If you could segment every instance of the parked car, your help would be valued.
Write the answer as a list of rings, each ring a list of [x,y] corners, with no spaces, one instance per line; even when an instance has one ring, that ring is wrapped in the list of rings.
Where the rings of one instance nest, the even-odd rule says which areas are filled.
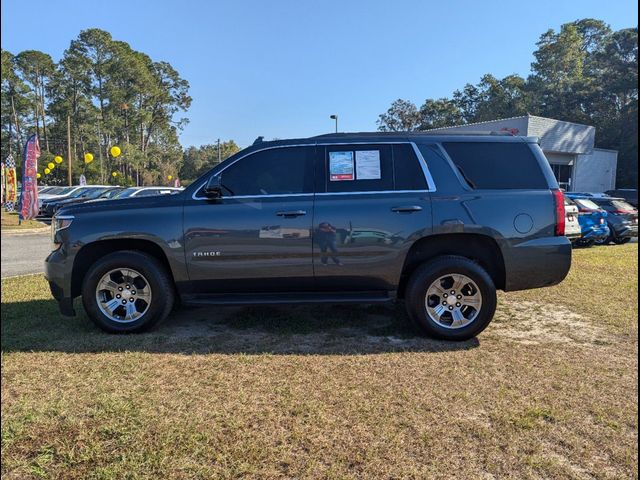
[[[103,198],[104,195],[113,192],[118,192],[123,189],[119,187],[84,187],[77,190],[69,196],[58,199],[56,198],[45,200],[42,205],[39,216],[43,218],[50,218],[62,207],[78,203],[81,203],[98,198]]]
[[[625,201],[629,203],[637,209],[638,207],[638,193],[637,189],[616,189],[614,190],[610,190],[605,193],[611,197],[624,199]]]
[[[38,196],[39,207],[42,208],[42,206],[45,201],[56,200],[60,200],[64,198],[71,198],[79,196],[83,192],[87,191],[87,189],[96,188],[104,188],[108,186],[94,185],[86,185],[84,186],[79,186],[57,187],[53,190],[42,195]]]
[[[565,236],[571,240],[576,240],[581,238],[582,234],[582,229],[579,220],[579,209],[577,205],[574,201],[569,198],[565,196],[564,200],[565,204],[566,221],[565,232]]]
[[[608,226],[610,230],[610,235],[600,243],[604,244],[608,244],[612,242],[616,244],[621,244],[628,243],[634,237],[638,237],[638,210],[622,198],[593,198],[592,201],[608,213],[607,220]]]
[[[588,198],[580,194],[568,193],[565,195],[576,203],[579,211],[578,219],[582,230],[582,237],[573,240],[574,246],[587,247],[591,247],[596,243],[602,241],[608,237],[610,232],[606,219],[608,214],[595,203],[594,204],[592,196]]]
[[[119,192],[108,199],[120,199],[136,197],[144,197],[160,195],[174,194],[183,190],[182,188],[168,187],[156,187],[153,186],[149,187],[132,187],[124,188]],[[104,198],[100,198],[92,201],[107,200]]]
[[[74,315],[73,298],[80,296],[90,319],[107,332],[136,332],[149,329],[168,316],[178,298],[183,305],[229,305],[291,303],[381,303],[403,299],[411,319],[425,334],[449,340],[464,340],[479,334],[492,320],[497,303],[496,290],[513,291],[555,285],[564,279],[571,266],[571,245],[565,234],[564,198],[536,139],[506,135],[462,135],[362,133],[328,135],[304,139],[258,142],[219,164],[181,192],[171,195],[125,198],[66,206],[55,215],[51,226],[54,249],[45,261],[46,277],[64,315]],[[380,241],[380,235],[363,235],[355,242],[338,240],[338,232],[383,232],[390,241]]]

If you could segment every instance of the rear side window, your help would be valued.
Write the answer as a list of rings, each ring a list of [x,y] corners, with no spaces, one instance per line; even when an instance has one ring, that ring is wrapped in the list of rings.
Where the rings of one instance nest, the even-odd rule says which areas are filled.
[[[393,155],[395,182],[395,190],[427,190],[428,188],[424,173],[421,167],[418,159],[411,145],[405,144],[397,144],[393,146]]]
[[[326,186],[327,192],[334,193],[351,192],[386,191],[394,190],[394,175],[391,145],[372,145],[338,145],[327,147],[325,152]]]
[[[444,142],[443,146],[461,175],[473,189],[549,189],[548,184],[535,156],[527,144],[523,143],[481,142]]]

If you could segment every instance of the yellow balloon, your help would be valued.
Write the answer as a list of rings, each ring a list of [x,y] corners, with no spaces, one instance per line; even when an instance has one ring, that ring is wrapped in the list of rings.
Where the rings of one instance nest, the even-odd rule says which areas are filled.
[[[94,158],[92,154],[91,153],[88,153],[84,154],[84,160],[87,164],[92,162]]]
[[[45,174],[48,174],[52,171],[48,168],[45,168],[44,171]]]
[[[41,174],[39,173],[37,173],[37,177],[36,175],[37,179],[39,179],[41,178]]]
[[[168,175],[167,179],[169,180],[169,181],[173,179],[173,176],[172,175]]]
[[[58,164],[62,163],[63,159],[61,156],[55,156],[54,161]]]
[[[111,173],[112,177],[117,177],[118,173],[119,172],[115,172],[115,171]]]
[[[47,166],[49,169],[53,169],[55,166],[54,164],[50,162],[50,164],[49,162]]]
[[[117,146],[112,146],[110,150],[111,155],[115,158],[117,158],[121,153],[121,149]]]

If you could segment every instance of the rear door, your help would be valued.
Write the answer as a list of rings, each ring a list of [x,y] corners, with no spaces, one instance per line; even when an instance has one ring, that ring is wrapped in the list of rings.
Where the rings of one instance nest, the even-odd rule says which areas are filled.
[[[406,254],[414,240],[431,232],[431,208],[426,166],[421,163],[412,144],[407,142],[335,145],[318,145],[316,197],[313,227],[313,263],[317,289],[327,292],[356,291],[387,291],[396,289]]]

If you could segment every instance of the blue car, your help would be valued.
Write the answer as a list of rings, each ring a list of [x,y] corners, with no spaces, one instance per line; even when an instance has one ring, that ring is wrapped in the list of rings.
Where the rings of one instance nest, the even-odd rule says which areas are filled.
[[[579,212],[578,217],[582,232],[582,236],[572,241],[573,245],[584,247],[591,247],[597,242],[601,242],[608,238],[610,234],[610,230],[607,223],[607,212],[599,207],[595,202],[586,195],[566,193],[565,196],[574,201],[578,207]]]

